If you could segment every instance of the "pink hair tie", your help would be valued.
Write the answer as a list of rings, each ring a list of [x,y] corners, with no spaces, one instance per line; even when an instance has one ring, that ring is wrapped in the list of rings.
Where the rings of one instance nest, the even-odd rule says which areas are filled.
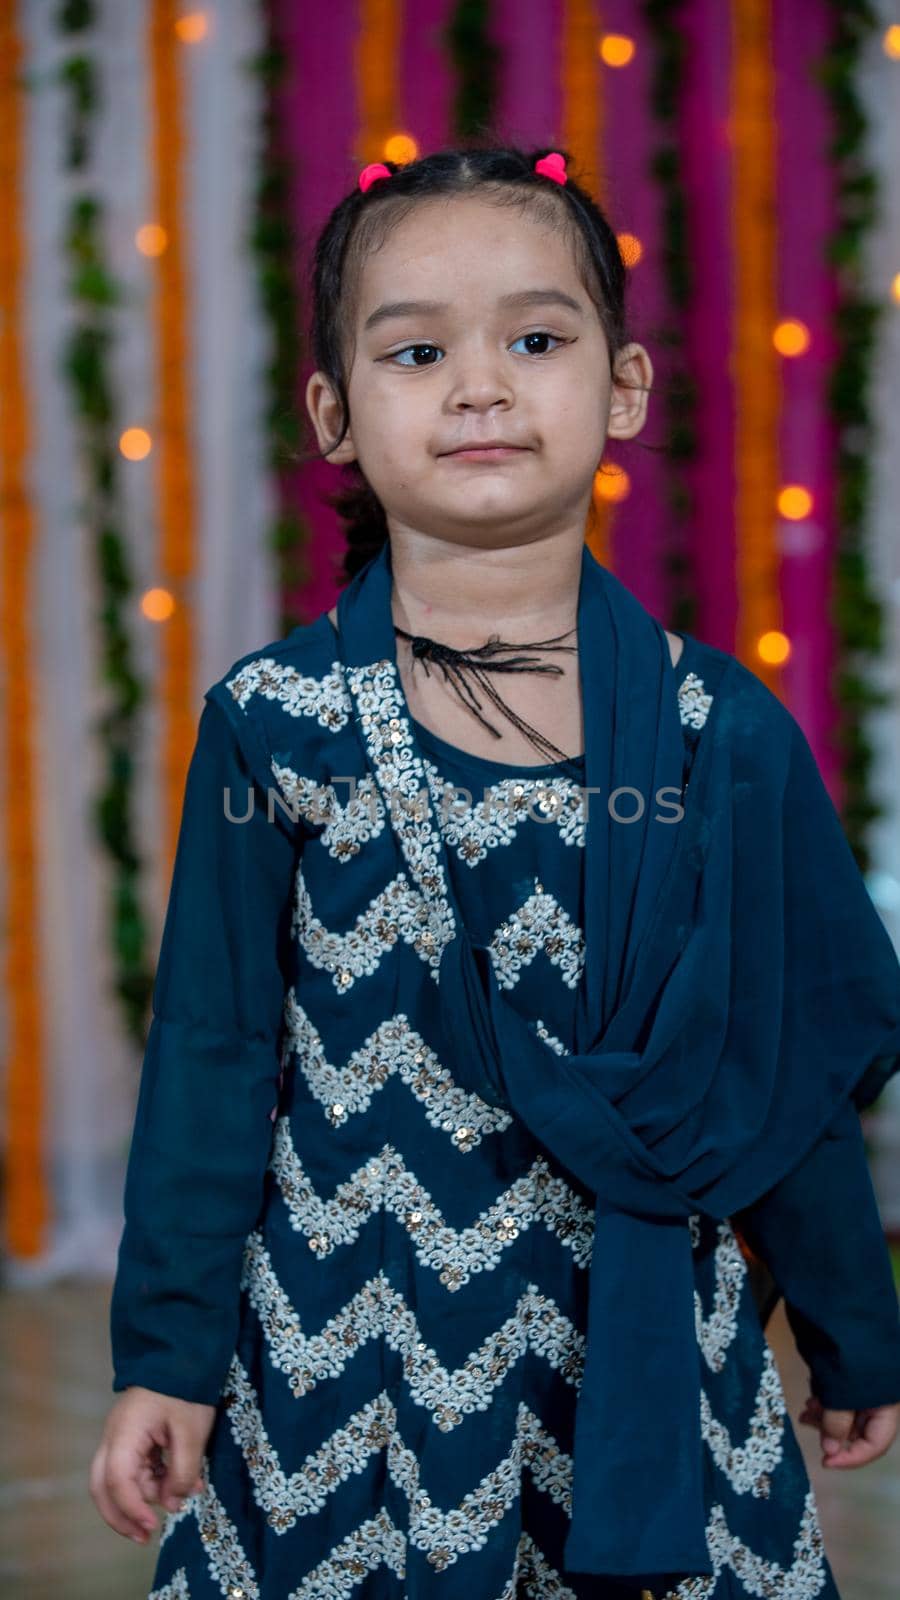
[[[377,179],[392,176],[390,169],[382,162],[374,162],[365,166],[359,174],[358,183],[360,189],[365,193]]]
[[[567,176],[564,157],[559,152],[552,152],[537,160],[534,165],[534,171],[561,184],[567,183]]]

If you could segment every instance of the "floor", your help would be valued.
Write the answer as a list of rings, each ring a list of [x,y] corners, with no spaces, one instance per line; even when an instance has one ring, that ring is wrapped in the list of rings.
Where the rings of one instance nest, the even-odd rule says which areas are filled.
[[[110,1529],[100,1517],[88,1492],[88,1470],[112,1398],[107,1333],[108,1284],[79,1284],[0,1293],[0,1411],[6,1423],[0,1435],[0,1597],[4,1600],[146,1600],[154,1565],[155,1543],[143,1549]],[[844,1600],[897,1600],[897,1574],[900,1570],[900,1444],[866,1468],[843,1472],[824,1470],[819,1463],[818,1434],[796,1425],[818,1499],[822,1533]],[[790,1416],[795,1419],[806,1397],[805,1368],[797,1356],[780,1304],[767,1329],[785,1388]]]

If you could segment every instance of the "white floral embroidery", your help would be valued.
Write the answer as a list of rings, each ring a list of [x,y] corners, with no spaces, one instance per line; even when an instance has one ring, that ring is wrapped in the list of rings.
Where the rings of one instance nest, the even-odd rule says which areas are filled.
[[[487,785],[477,797],[473,792],[471,802],[460,795],[460,790],[442,776],[432,762],[425,760],[431,795],[441,818],[441,830],[446,844],[453,849],[462,863],[473,867],[486,858],[488,850],[513,843],[522,825],[539,819],[538,826],[555,825],[563,844],[584,847],[585,829],[582,786],[565,777],[534,779],[518,776]]]
[[[171,1581],[161,1588],[153,1590],[147,1600],[190,1600],[190,1594],[185,1569],[182,1567],[177,1570]]]
[[[204,1490],[189,1496],[178,1513],[166,1513],[160,1538],[161,1547],[177,1523],[192,1515],[196,1518],[206,1555],[210,1578],[218,1584],[224,1597],[244,1597],[248,1600],[259,1600],[260,1592],[256,1577],[242,1547],[235,1527],[225,1510],[209,1478],[209,1459],[203,1456]],[[166,1590],[157,1591],[148,1600],[164,1600]]]
[[[222,1398],[232,1434],[247,1463],[255,1499],[275,1533],[284,1534],[299,1518],[317,1513],[349,1477],[364,1470],[370,1456],[383,1450],[387,1453],[389,1474],[410,1498],[410,1539],[440,1570],[461,1555],[483,1547],[486,1534],[518,1496],[521,1465],[530,1467],[536,1486],[545,1492],[571,1516],[571,1461],[524,1402],[518,1405],[516,1429],[508,1456],[465,1498],[460,1508],[441,1513],[419,1489],[419,1462],[398,1433],[396,1407],[385,1390],[350,1416],[288,1477],[265,1429],[254,1388],[239,1358],[234,1356]]]
[[[308,716],[316,719],[322,727],[335,731],[345,726],[352,714],[352,705],[346,690],[341,662],[333,662],[330,672],[321,679],[303,674],[294,667],[282,664],[271,657],[261,657],[246,663],[225,685],[242,710],[254,694],[260,694],[269,701],[277,701],[288,715],[293,717]]]
[[[420,916],[425,924],[415,943],[420,953],[426,950],[435,979],[444,945],[457,934],[443,867],[441,837],[430,806],[419,801],[423,790],[428,797],[427,778],[413,742],[409,718],[403,714],[404,701],[395,663],[385,660],[360,668],[346,668],[346,676],[366,743],[368,756],[395,828],[411,877],[420,894]]]
[[[387,1144],[338,1186],[331,1200],[320,1199],[294,1148],[288,1116],[279,1117],[269,1163],[284,1196],[293,1230],[305,1234],[309,1246],[319,1258],[356,1239],[367,1218],[383,1207],[408,1231],[420,1263],[435,1269],[446,1288],[456,1291],[476,1273],[496,1268],[504,1252],[522,1230],[540,1221],[570,1249],[578,1266],[588,1265],[593,1234],[593,1210],[559,1177],[553,1175],[544,1156],[538,1156],[470,1226],[458,1230],[448,1225],[435,1201],[393,1146]]]
[[[707,1392],[701,1388],[701,1431],[718,1468],[727,1479],[732,1489],[739,1494],[750,1492],[757,1498],[768,1498],[771,1487],[771,1474],[784,1455],[784,1432],[786,1405],[780,1378],[768,1343],[764,1341],[762,1349],[762,1374],[756,1396],[747,1439],[743,1444],[732,1444],[728,1428],[713,1416]]]
[[[500,925],[488,947],[500,987],[511,990],[518,981],[525,966],[531,963],[542,951],[554,965],[559,967],[563,983],[572,990],[576,987],[582,970],[584,957],[584,934],[552,894],[538,889]]]
[[[713,702],[713,697],[705,691],[703,679],[690,671],[685,677],[678,690],[680,718],[683,725],[687,725],[699,730],[704,726]]]
[[[730,1569],[749,1595],[770,1600],[815,1600],[828,1581],[823,1542],[814,1492],[811,1486],[806,1496],[799,1532],[793,1546],[794,1560],[790,1568],[785,1568],[758,1555],[729,1531],[723,1506],[713,1505],[706,1532],[707,1543],[714,1575],[691,1578],[660,1595],[657,1600],[711,1600],[721,1571]]]
[[[400,936],[427,965],[432,977],[437,981],[441,954],[456,925],[449,904],[444,898],[437,904],[429,901],[421,891],[412,887],[403,873],[398,874],[360,914],[353,929],[343,935],[330,931],[314,914],[301,863],[295,875],[292,930],[305,955],[314,966],[331,971],[335,988],[340,992],[348,992],[357,978],[375,973],[385,952],[390,950]]]
[[[512,1124],[512,1113],[483,1101],[479,1096],[462,1090],[402,1012],[380,1023],[340,1067],[327,1059],[319,1032],[300,1003],[292,985],[285,999],[286,1039],[313,1096],[322,1105],[328,1122],[335,1127],[344,1125],[351,1115],[363,1113],[391,1076],[398,1075],[425,1110],[428,1123],[447,1134],[454,1146],[464,1154],[476,1148],[484,1135],[504,1131]]]
[[[748,1271],[745,1258],[729,1221],[725,1219],[717,1224],[718,1241],[715,1252],[715,1279],[714,1304],[709,1316],[705,1318],[699,1297],[695,1296],[695,1324],[697,1340],[701,1351],[710,1369],[717,1372],[722,1370],[728,1349],[737,1336],[739,1302]]]
[[[347,1364],[364,1345],[379,1338],[402,1357],[404,1378],[413,1402],[428,1411],[440,1432],[450,1432],[473,1413],[486,1411],[510,1371],[530,1348],[574,1388],[580,1388],[583,1372],[585,1337],[536,1284],[529,1284],[504,1322],[470,1353],[460,1367],[452,1370],[443,1365],[436,1350],[422,1339],[418,1321],[402,1295],[379,1270],[324,1325],[319,1333],[305,1335],[299,1313],[281,1286],[261,1233],[253,1232],[245,1245],[241,1287],[245,1289],[258,1317],[273,1365],[286,1375],[291,1393],[298,1399],[327,1379],[339,1379]]]
[[[387,815],[372,775],[367,775],[355,781],[353,791],[346,804],[342,804],[332,783],[317,784],[313,779],[300,776],[290,767],[272,761],[272,770],[281,792],[294,811],[313,827],[323,827],[321,842],[333,859],[340,863],[348,862],[358,854],[362,845],[379,836],[386,826]]]

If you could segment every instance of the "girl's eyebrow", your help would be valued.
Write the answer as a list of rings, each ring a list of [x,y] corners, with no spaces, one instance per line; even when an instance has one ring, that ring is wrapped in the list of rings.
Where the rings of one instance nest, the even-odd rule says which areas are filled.
[[[564,291],[554,288],[537,288],[528,290],[518,291],[500,297],[497,303],[501,307],[523,308],[544,303],[561,305],[583,315],[583,309],[579,302]],[[363,326],[364,333],[387,319],[419,314],[436,314],[450,309],[449,303],[434,301],[408,301],[385,302],[369,315]]]

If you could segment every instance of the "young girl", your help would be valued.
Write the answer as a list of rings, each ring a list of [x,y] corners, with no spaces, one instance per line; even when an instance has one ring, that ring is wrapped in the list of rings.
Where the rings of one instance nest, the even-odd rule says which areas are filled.
[[[371,163],[325,225],[314,261],[314,372],[305,396],[321,453],[357,478],[338,503],[351,522],[345,586],[336,609],[238,661],[207,693],[189,773],[126,1184],[126,1220],[111,1310],[116,1399],[91,1468],[91,1496],[112,1528],[143,1541],[163,1514],[154,1599],[374,1600],[835,1598],[809,1480],[754,1298],[740,1234],[780,1289],[813,1389],[802,1419],[821,1430],[825,1464],[854,1467],[885,1453],[900,1413],[900,1324],[858,1116],[899,1065],[900,970],[797,722],[749,669],[689,635],[668,633],[587,550],[584,525],[606,437],[631,438],[644,426],[653,367],[624,329],[625,272],[611,226],[556,151],[441,150],[404,166]]]

